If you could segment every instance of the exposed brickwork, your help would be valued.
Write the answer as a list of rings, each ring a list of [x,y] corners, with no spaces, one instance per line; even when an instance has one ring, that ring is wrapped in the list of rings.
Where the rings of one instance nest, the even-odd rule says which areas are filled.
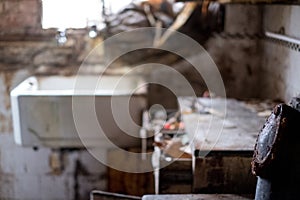
[[[81,63],[90,50],[90,49],[85,47],[90,43],[79,39],[82,34],[76,35],[69,35],[68,42],[67,44],[61,47],[57,45],[56,41],[53,34],[52,38],[49,38],[49,41],[44,40],[38,41],[22,41],[22,38],[17,39],[20,41],[0,41],[0,70],[6,70],[11,69],[22,68],[25,66],[33,70],[43,65],[55,67],[80,66]]]
[[[2,2],[0,2],[0,16],[4,11],[4,3]]]
[[[56,30],[42,30],[41,25],[41,0],[0,0],[0,139],[0,199],[76,199],[88,199],[90,190],[96,188],[104,190],[106,186],[106,181],[105,176],[106,168],[89,154],[86,150],[81,150],[70,152],[63,152],[63,161],[64,169],[60,175],[51,173],[51,168],[48,162],[49,157],[51,154],[51,149],[45,148],[35,151],[30,148],[20,147],[14,143],[10,103],[10,92],[18,83],[34,73],[41,65],[48,70],[39,70],[39,73],[46,74],[60,73],[69,66],[70,70],[66,73],[77,70],[74,66],[78,66],[82,61],[90,50],[89,46],[92,41],[87,41],[85,36],[87,32],[79,31],[69,31],[68,42],[63,46],[58,46],[55,39]],[[82,173],[76,164],[80,162],[86,168],[88,173]],[[74,190],[76,185],[78,191]]]
[[[3,32],[16,33],[23,33],[27,31],[29,30],[27,29],[33,29],[40,28],[41,26],[41,1],[39,0],[1,0],[0,5],[0,27],[2,34]]]

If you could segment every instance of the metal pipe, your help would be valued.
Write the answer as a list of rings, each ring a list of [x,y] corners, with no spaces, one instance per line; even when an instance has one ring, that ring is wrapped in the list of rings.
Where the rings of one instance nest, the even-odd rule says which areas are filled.
[[[272,184],[270,180],[259,177],[258,177],[257,181],[255,197],[255,200],[271,200],[272,186]]]
[[[299,130],[300,112],[289,105],[283,104],[279,104],[275,108],[260,132],[255,145],[254,154],[252,164],[252,171],[258,178],[255,197],[255,200],[299,200],[300,176],[300,160],[299,156],[300,152],[300,148],[299,143],[300,139]]]
[[[271,38],[284,41],[287,42],[296,44],[300,45],[300,39],[295,38],[288,36],[280,34],[267,31],[265,31],[265,36]]]

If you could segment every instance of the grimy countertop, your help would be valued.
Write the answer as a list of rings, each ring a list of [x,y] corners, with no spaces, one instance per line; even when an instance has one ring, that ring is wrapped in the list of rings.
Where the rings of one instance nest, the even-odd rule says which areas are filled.
[[[245,197],[229,194],[187,194],[183,195],[183,194],[170,195],[166,194],[168,195],[144,195],[142,198],[142,200],[250,200],[250,199]]]
[[[259,132],[262,128],[267,118],[270,114],[275,104],[271,102],[261,101],[242,101],[234,99],[216,98],[197,98],[197,101],[203,109],[208,111],[203,113],[197,113],[193,116],[187,117],[184,122],[187,133],[190,125],[190,130],[196,130],[195,133],[197,138],[194,139],[195,147],[197,149],[203,150],[229,151],[252,151],[253,149]],[[178,98],[182,110],[187,105],[192,101],[189,97]]]

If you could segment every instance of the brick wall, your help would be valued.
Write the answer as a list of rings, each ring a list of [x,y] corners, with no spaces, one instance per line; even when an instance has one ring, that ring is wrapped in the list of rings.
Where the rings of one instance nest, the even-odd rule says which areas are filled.
[[[1,34],[6,33],[29,33],[38,29],[41,28],[41,1],[39,0],[1,0],[0,3],[0,19],[1,17],[0,24]]]
[[[106,186],[106,167],[100,163],[95,159],[85,150],[64,151],[59,151],[61,168],[57,171],[50,165],[53,154],[52,150],[48,148],[41,148],[36,151],[31,148],[19,147],[14,143],[9,94],[12,88],[27,77],[35,73],[50,74],[56,73],[69,74],[73,72],[85,56],[86,52],[86,47],[96,41],[86,41],[85,32],[78,30],[75,34],[71,33],[68,42],[65,46],[59,47],[56,43],[55,36],[56,30],[41,30],[41,0],[0,0],[0,186],[0,199],[50,199],[88,199],[90,191],[95,188],[105,190]]]

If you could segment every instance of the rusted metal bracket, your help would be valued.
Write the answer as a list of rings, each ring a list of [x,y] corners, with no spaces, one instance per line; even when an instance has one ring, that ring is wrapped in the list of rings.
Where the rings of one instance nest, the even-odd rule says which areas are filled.
[[[291,200],[298,199],[300,184],[300,125],[299,127],[300,119],[300,112],[289,105],[284,104],[280,104],[276,106],[263,127],[258,136],[253,157],[252,166],[252,171],[254,175],[258,176],[258,180],[256,190],[255,200]]]

